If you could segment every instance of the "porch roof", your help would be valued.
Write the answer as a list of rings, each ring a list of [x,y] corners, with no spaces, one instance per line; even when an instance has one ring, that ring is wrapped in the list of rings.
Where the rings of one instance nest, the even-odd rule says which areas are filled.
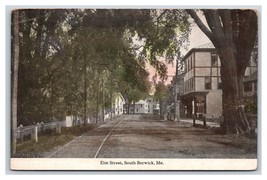
[[[192,97],[200,95],[201,96],[205,96],[210,92],[208,91],[190,91],[192,92],[188,92],[180,95],[180,97],[184,98],[188,97]]]

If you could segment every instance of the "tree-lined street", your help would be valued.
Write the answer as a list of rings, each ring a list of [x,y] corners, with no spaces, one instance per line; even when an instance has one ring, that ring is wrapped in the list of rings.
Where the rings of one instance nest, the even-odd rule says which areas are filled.
[[[115,120],[101,126],[85,134],[62,147],[56,148],[53,152],[46,156],[50,158],[256,158],[257,155],[256,140],[242,137],[228,137],[224,135],[216,134],[212,129],[208,130],[196,127],[194,128],[191,123],[178,123],[170,121],[159,120],[158,116],[140,115],[123,115]]]
[[[251,9],[107,9],[19,9],[12,12],[11,40],[12,50],[11,85],[12,155],[16,154],[18,126],[34,126],[38,137],[38,125],[58,121],[66,124],[65,130],[69,132],[77,127],[83,129],[86,133],[69,142],[75,135],[69,133],[68,139],[63,140],[68,143],[61,147],[54,144],[50,147],[58,146],[51,152],[46,152],[44,157],[55,158],[243,158],[257,158],[257,152],[257,102],[258,18],[257,12]],[[189,44],[188,40],[193,26],[197,27],[210,39],[211,45],[200,48],[193,48],[184,55],[180,54],[182,49],[187,49]],[[196,118],[201,122],[212,121],[214,127],[201,127],[191,123]],[[175,75],[168,74],[167,64],[172,64],[175,69]],[[148,64],[156,70],[154,75],[147,69]],[[173,77],[171,84],[166,84],[167,77]],[[249,97],[244,96],[244,91],[251,91]],[[54,136],[53,129],[49,129],[47,134]],[[32,145],[40,146],[36,140]],[[88,132],[93,126],[98,127]]]

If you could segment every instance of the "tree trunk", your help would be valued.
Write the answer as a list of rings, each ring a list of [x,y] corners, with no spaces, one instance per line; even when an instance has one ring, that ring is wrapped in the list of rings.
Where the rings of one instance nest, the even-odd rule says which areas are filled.
[[[113,118],[113,113],[112,115],[113,111],[113,104],[112,91],[110,91],[110,96],[111,108],[110,112],[111,116],[110,120],[114,119]]]
[[[37,14],[40,18],[35,19],[37,20],[36,37],[35,44],[34,57],[38,59],[40,58],[42,54],[41,55],[42,51],[42,42],[43,44],[42,38],[43,28],[45,21],[45,14],[46,14],[45,10],[40,10],[38,14]]]
[[[96,99],[97,97],[96,110],[96,123],[98,123],[99,119],[99,74],[97,74],[97,95]]]
[[[102,88],[102,99],[101,97],[102,103],[102,113],[103,123],[105,120],[105,105],[104,92],[104,79],[102,76],[102,86],[101,84]]]
[[[84,125],[88,124],[87,123],[87,77],[86,79],[87,75],[87,69],[86,58],[84,58],[84,68],[83,66],[84,70],[84,119],[83,117],[84,121]]]
[[[12,111],[11,118],[12,122],[11,139],[11,145],[12,143],[11,152],[13,156],[16,152],[16,139],[17,119],[17,106],[18,78],[19,57],[19,10],[15,10],[14,12],[13,10],[13,25],[14,23],[13,32],[13,56],[13,60],[12,83],[12,88],[11,86],[12,94],[12,98],[11,96],[12,101],[11,106],[11,113]]]
[[[128,108],[127,109],[127,113],[130,114],[130,103],[128,102],[127,104]]]
[[[250,131],[250,127],[245,115],[245,113],[242,105],[242,101],[240,96],[240,92],[236,67],[236,61],[235,61],[233,49],[229,47],[223,47],[225,48],[219,49],[219,53],[221,61],[221,69],[223,89],[222,88],[223,92],[222,98],[223,102],[223,114],[225,122],[226,127],[225,131],[229,134],[236,134],[248,132]]]
[[[225,9],[217,10],[205,9],[203,10],[209,28],[203,23],[194,10],[186,10],[190,15],[198,26],[207,36],[213,43],[219,54],[221,62],[221,76],[223,88],[222,87],[223,95],[223,113],[225,124],[225,132],[233,134],[249,132],[250,128],[249,124],[246,118],[242,103],[243,89],[243,79],[244,73],[249,61],[257,33],[257,14],[252,10],[229,10]]]
[[[244,84],[243,79],[244,81],[244,75],[242,74],[237,74],[237,79],[239,91],[240,102],[243,106],[243,102],[244,90]]]
[[[51,91],[50,100],[50,118],[49,118],[52,122],[54,119],[53,107],[54,103],[53,105],[53,100],[54,96],[53,98],[54,91],[53,93],[53,86],[51,81],[50,84]]]
[[[133,114],[135,114],[135,100],[133,103]]]
[[[163,119],[164,118],[163,115],[163,105],[162,100],[159,101],[160,109],[160,118]]]

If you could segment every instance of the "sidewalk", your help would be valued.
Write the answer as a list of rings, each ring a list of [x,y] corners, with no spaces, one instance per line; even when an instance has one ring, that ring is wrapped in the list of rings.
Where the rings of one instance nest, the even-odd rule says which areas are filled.
[[[220,127],[220,124],[215,122],[210,122],[206,121],[206,125],[212,127]],[[193,124],[193,119],[180,119],[181,122],[184,122]],[[203,121],[197,120],[195,120],[196,125],[197,124],[199,124],[203,125]]]

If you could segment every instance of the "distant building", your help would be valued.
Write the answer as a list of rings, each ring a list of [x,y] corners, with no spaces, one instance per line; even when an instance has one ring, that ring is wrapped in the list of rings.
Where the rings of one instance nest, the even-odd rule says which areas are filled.
[[[245,72],[244,79],[244,85],[243,98],[246,100],[248,100],[257,94],[257,81],[258,77],[257,64],[255,60],[255,57],[251,57],[250,63],[248,67]]]
[[[121,93],[117,93],[115,96],[113,104],[113,111],[114,115],[119,115],[123,114],[123,110],[125,102],[125,100]]]
[[[251,75],[244,78],[244,97],[247,98],[245,97],[250,97],[256,94],[257,92],[257,71],[255,71],[255,72],[251,74]]]
[[[159,103],[152,98],[153,97],[148,97],[148,98],[140,100],[139,101],[134,103],[132,102],[129,106],[129,113],[132,114],[152,114],[156,112],[154,111],[159,111]],[[126,114],[127,112],[127,105],[125,105],[125,109],[124,107]]]

